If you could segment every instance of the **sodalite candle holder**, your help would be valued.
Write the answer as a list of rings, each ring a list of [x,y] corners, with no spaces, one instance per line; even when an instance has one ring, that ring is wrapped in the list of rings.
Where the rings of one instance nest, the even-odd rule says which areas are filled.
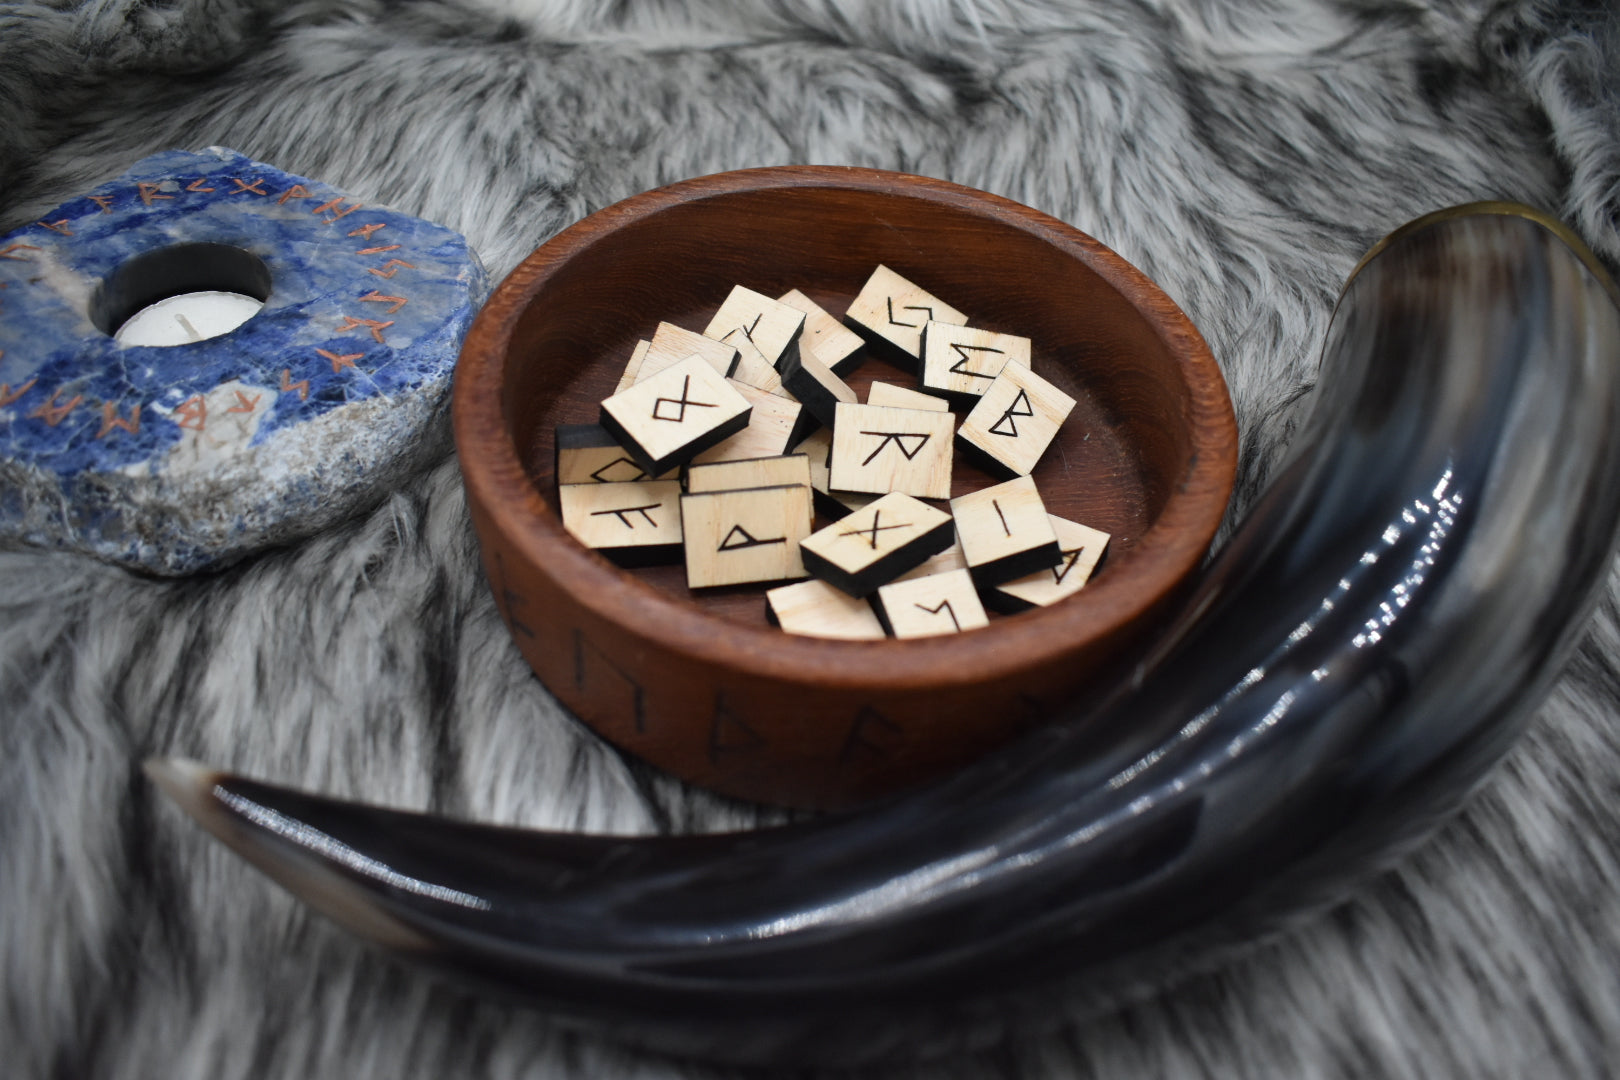
[[[217,148],[151,155],[113,181],[0,239],[0,540],[69,549],[159,574],[181,574],[222,565],[257,549],[303,537],[378,499],[445,445],[438,431],[462,337],[488,289],[484,270],[462,235]],[[267,300],[258,314],[224,336],[170,347],[124,346],[111,333],[136,310],[167,295],[209,289],[246,293]]]

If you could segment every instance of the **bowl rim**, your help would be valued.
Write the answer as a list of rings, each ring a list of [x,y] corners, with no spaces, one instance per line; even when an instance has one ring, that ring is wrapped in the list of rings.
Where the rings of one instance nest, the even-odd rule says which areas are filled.
[[[1054,217],[1000,196],[934,178],[860,167],[795,165],[738,170],[701,176],[633,195],[573,223],[528,255],[494,290],[465,337],[454,377],[452,407],[454,436],[467,493],[510,550],[580,607],[648,643],[701,664],[746,671],[754,677],[842,688],[896,691],[983,683],[988,670],[1008,676],[1057,661],[1148,615],[1197,569],[1222,519],[1235,481],[1237,458],[1236,420],[1224,379],[1204,339],[1177,305],[1144,274],[1099,241]],[[1174,357],[1186,388],[1192,451],[1157,518],[1122,562],[1129,572],[1103,575],[1086,589],[1087,602],[1034,609],[983,629],[940,637],[851,641],[807,637],[736,623],[669,596],[572,540],[533,482],[507,424],[501,384],[508,349],[518,320],[561,268],[606,235],[681,204],[741,193],[826,188],[921,199],[997,220],[1041,239],[1082,262],[1131,303]]]

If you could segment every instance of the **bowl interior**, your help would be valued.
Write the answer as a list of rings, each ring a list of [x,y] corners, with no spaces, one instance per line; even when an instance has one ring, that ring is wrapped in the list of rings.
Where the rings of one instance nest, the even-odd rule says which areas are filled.
[[[1032,367],[1079,403],[1033,474],[1050,512],[1108,531],[1114,538],[1096,581],[1130,572],[1132,552],[1163,511],[1193,454],[1187,379],[1172,349],[1136,304],[1169,302],[1148,286],[1132,297],[1077,256],[1074,235],[995,211],[1002,202],[964,192],[909,194],[904,186],[882,190],[831,184],[720,192],[625,215],[615,228],[600,229],[553,267],[543,289],[515,320],[503,376],[505,423],[536,489],[555,514],[554,429],[557,424],[595,422],[599,402],[611,393],[639,337],[649,337],[660,319],[700,331],[736,283],[775,297],[796,287],[839,316],[878,263],[885,264],[969,315],[971,325],[1032,338]],[[628,570],[660,593],[735,623],[764,627],[763,586],[692,592],[680,565]],[[875,357],[847,379],[862,398],[874,379],[914,386],[914,377]],[[953,495],[998,482],[956,455]]]

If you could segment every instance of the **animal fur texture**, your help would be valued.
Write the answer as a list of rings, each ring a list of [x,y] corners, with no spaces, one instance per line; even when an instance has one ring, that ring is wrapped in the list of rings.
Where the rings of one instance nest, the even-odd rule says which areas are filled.
[[[1563,215],[1612,266],[1620,257],[1620,18],[1609,0],[1043,0],[739,0],[344,0],[337,2],[0,3],[0,232],[17,227],[156,150],[220,144],[461,230],[498,278],[560,227],[630,194],[684,177],[759,164],[843,162],[937,175],[1034,205],[1100,238],[1156,279],[1200,327],[1227,374],[1243,437],[1237,517],[1287,452],[1339,285],[1373,240],[1423,211],[1480,198],[1516,198]],[[0,1074],[16,1078],[649,1077],[723,1075],[563,1031],[527,1009],[480,998],[377,954],[293,901],[162,802],[138,771],[147,754],[181,754],[296,787],[488,821],[585,830],[706,830],[755,824],[762,814],[684,787],[610,750],[566,715],[529,674],[503,629],[479,570],[456,464],[449,458],[347,525],[209,576],[156,581],[65,554],[0,552]],[[1520,745],[1453,819],[1395,867],[1278,936],[1136,1000],[1044,1030],[1012,1030],[996,1048],[887,1072],[905,1077],[1600,1077],[1620,1058],[1620,614],[1612,588],[1575,660]]]

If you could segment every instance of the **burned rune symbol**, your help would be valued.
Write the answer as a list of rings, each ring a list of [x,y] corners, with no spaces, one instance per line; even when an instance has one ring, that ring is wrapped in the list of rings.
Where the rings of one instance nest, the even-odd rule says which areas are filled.
[[[631,706],[635,729],[638,734],[646,732],[646,696],[643,686],[620,667],[608,653],[584,636],[583,631],[577,627],[572,630],[574,649],[574,689],[583,691],[586,687],[590,668],[599,666],[630,690]],[[587,661],[593,655],[599,665],[588,665]],[[590,679],[595,683],[601,688],[603,682],[599,679]]]
[[[740,524],[736,524],[732,528],[722,540],[716,551],[724,552],[777,544],[786,544],[786,536],[772,539],[756,539]]]
[[[997,500],[993,499],[992,506],[996,511],[1003,526],[1005,535],[1010,537],[1012,535],[1004,514]]]
[[[634,470],[634,475],[628,478],[630,482],[648,474],[627,457],[620,456],[589,474],[592,479],[600,483],[613,482],[607,474],[622,464],[627,466]]]
[[[861,434],[879,436],[882,440],[876,448],[862,463],[863,467],[871,463],[883,450],[887,446],[893,443],[908,460],[913,460],[930,438],[932,433],[900,433],[862,430]],[[909,438],[920,440],[909,451],[904,440]]]
[[[1014,417],[1031,417],[1035,416],[1025,390],[1020,390],[1013,402],[997,421],[988,429],[989,433],[1017,438],[1019,434]],[[1006,430],[1001,430],[1005,424]]]
[[[895,318],[893,298],[890,297],[886,299],[889,323],[893,325],[914,328],[921,324],[901,322]],[[901,308],[905,311],[919,311],[926,312],[928,321],[933,320],[932,306],[906,305]]]
[[[872,756],[882,759],[888,758],[904,739],[904,731],[900,725],[884,716],[868,705],[861,708],[854,720],[838,754],[838,761],[843,764],[852,761],[859,755]]]
[[[983,346],[979,346],[951,343],[950,347],[958,354],[959,359],[949,368],[949,372],[962,374],[972,377],[992,381],[996,376],[976,371],[970,370],[966,366],[971,359],[968,355],[968,351],[983,352],[1003,354],[1004,350]]]
[[[1063,551],[1060,563],[1051,568],[1054,575],[1054,584],[1062,584],[1084,551],[1084,546],[1071,550]]]
[[[878,532],[911,527],[911,523],[904,523],[889,525],[880,525],[881,509],[874,512],[871,526],[852,530],[841,531],[840,535],[866,537],[872,550],[876,550],[878,546]]]
[[[651,504],[592,512],[591,516],[615,515],[625,527],[631,529],[635,529],[635,522],[628,516],[639,512],[648,524],[656,528],[658,522],[647,512],[661,505],[655,502]]]
[[[957,631],[962,629],[949,600],[943,600],[938,606],[931,608],[919,603],[913,605],[927,613],[937,615],[943,612],[948,615]]]
[[[500,587],[500,602],[498,606],[503,612],[508,623],[514,630],[533,640],[536,636],[534,630],[518,618],[513,609],[526,605],[526,599],[510,587],[504,566],[504,562],[501,552],[497,550],[494,557],[497,581]]]
[[[683,385],[680,398],[674,399],[663,397],[656,399],[651,415],[653,419],[684,423],[687,406],[698,407],[717,407],[716,403],[703,403],[688,398],[690,379],[690,375],[683,377]],[[675,416],[662,415],[661,407],[667,403],[674,407],[678,407],[679,411]]]
[[[765,742],[763,737],[728,705],[723,691],[717,691],[709,738],[708,748],[710,762],[717,761],[722,753],[750,749],[762,746]]]
[[[754,321],[746,326],[740,324],[730,331],[719,340],[724,340],[729,337],[734,333],[740,330],[745,338],[752,342],[753,340],[752,334],[763,317],[763,312],[756,314]]]

